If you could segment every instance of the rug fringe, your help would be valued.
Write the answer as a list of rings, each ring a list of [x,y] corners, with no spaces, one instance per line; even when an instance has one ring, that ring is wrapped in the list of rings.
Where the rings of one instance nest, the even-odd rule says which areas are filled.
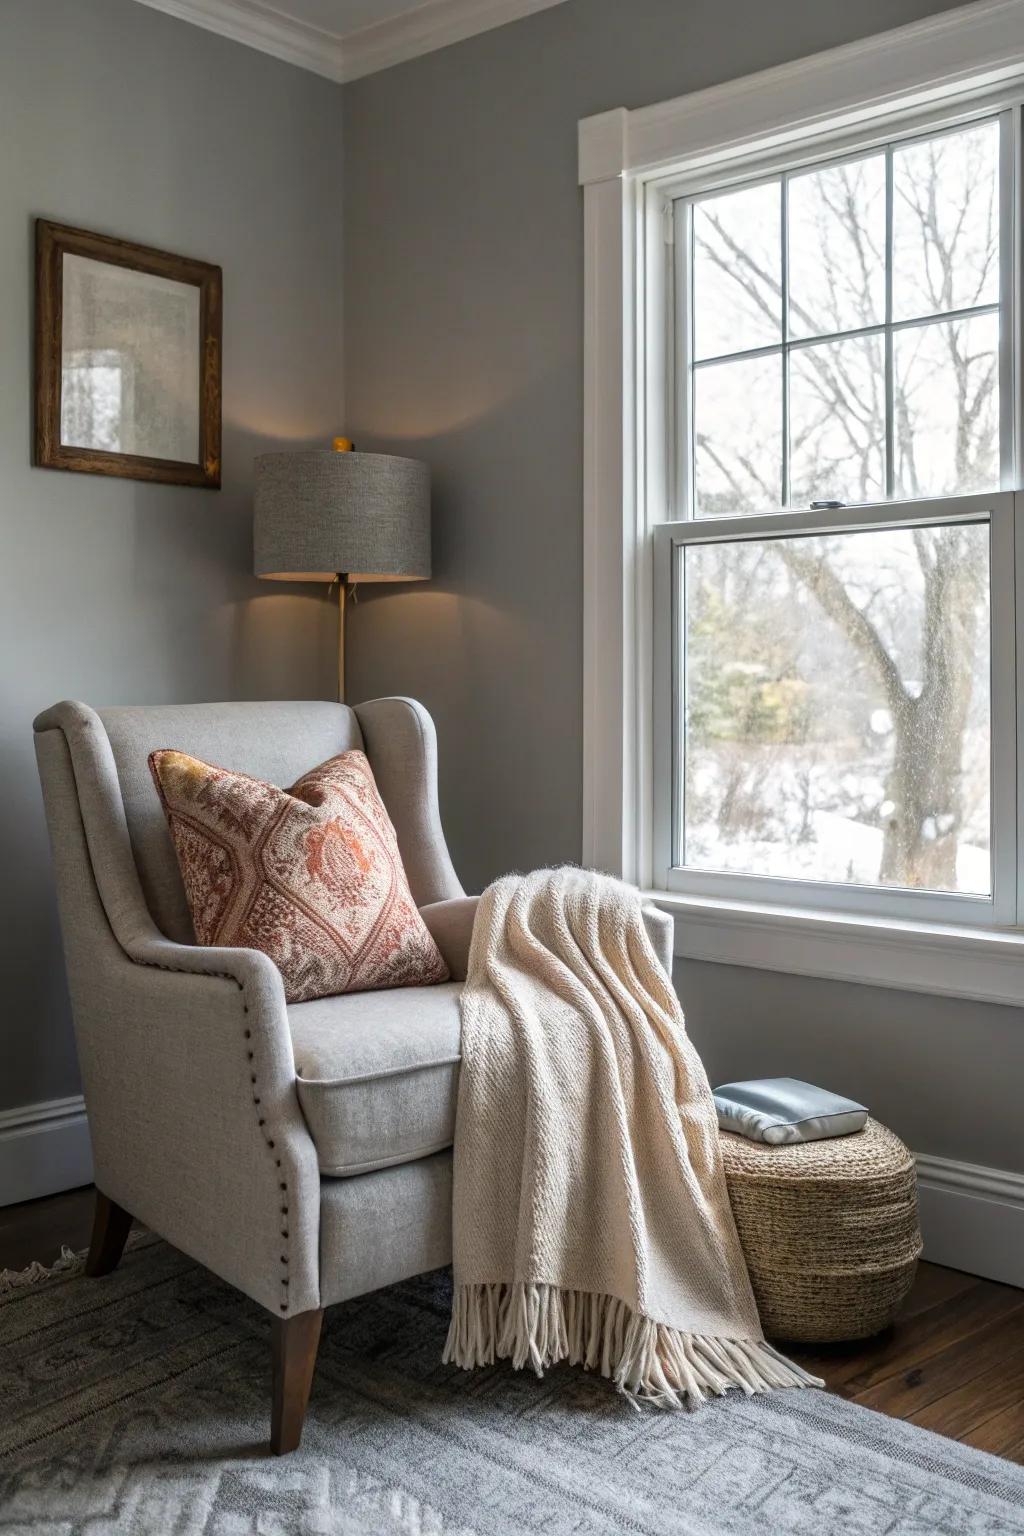
[[[6,1269],[0,1270],[0,1295],[7,1293],[83,1266],[85,1253],[77,1253],[66,1246],[62,1246],[60,1256],[52,1266],[45,1266],[38,1261],[34,1261],[26,1268],[20,1271]]]
[[[67,1275],[84,1270],[88,1249],[74,1250],[62,1244],[59,1258],[49,1267],[35,1260],[26,1268],[20,1271],[6,1269],[0,1270],[0,1298],[14,1291],[60,1275]],[[148,1229],[137,1222],[128,1236],[125,1246],[126,1253],[140,1247],[155,1245],[160,1239]]]
[[[719,1338],[683,1332],[640,1315],[617,1297],[537,1283],[516,1282],[462,1285],[457,1288],[443,1360],[466,1369],[493,1364],[496,1359],[509,1359],[517,1370],[529,1364],[538,1376],[548,1367],[562,1360],[601,1372],[626,1396],[673,1408],[699,1405],[707,1397],[738,1388],[747,1396],[784,1388],[821,1387],[823,1382],[791,1362],[765,1341]]]

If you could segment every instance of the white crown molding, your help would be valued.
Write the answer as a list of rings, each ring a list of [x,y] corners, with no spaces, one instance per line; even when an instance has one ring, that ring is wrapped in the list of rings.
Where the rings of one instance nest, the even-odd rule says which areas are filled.
[[[289,16],[257,0],[137,0],[143,4],[337,82],[356,79],[563,3],[565,0],[430,0],[387,20],[345,35],[331,33]]]
[[[253,0],[137,0],[142,4],[337,82],[343,79],[342,44],[339,38],[267,8]]]
[[[70,1097],[20,1106],[0,1112],[0,1207],[88,1184],[92,1179],[92,1155],[84,1103],[81,1094]]]
[[[429,0],[416,8],[374,25],[346,35],[342,41],[344,81],[353,80],[561,4],[564,0]]]
[[[940,97],[948,100],[960,87],[975,90],[1019,76],[1024,70],[1024,0],[974,0],[956,9],[802,59],[627,113],[617,165],[606,112],[579,122],[579,177],[581,184],[626,173],[647,174],[676,164],[699,164],[701,155],[713,151],[716,160],[774,146],[773,141],[793,142],[823,130],[838,131],[882,115],[889,104],[926,106]]]

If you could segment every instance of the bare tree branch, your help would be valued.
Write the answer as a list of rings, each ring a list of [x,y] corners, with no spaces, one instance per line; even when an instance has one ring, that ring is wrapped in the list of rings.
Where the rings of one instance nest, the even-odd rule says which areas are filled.
[[[827,615],[836,622],[854,646],[872,661],[891,708],[895,711],[906,704],[909,698],[896,665],[880,634],[867,616],[853,601],[848,590],[829,563],[827,557],[802,553],[796,549],[797,540],[791,538],[778,540],[777,553],[793,576],[816,598]]]

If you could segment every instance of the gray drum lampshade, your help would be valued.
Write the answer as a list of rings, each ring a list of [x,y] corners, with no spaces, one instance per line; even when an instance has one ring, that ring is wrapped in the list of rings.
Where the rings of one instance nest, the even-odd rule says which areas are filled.
[[[336,451],[328,449],[268,453],[255,458],[254,559],[256,575],[267,579],[332,580],[341,573],[351,581],[427,579],[431,575],[429,466],[422,461],[390,455]]]

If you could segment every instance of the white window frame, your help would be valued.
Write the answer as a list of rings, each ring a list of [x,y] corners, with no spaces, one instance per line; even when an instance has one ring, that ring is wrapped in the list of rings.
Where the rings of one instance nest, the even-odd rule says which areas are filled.
[[[1010,491],[912,502],[893,502],[831,510],[666,522],[654,529],[654,690],[656,719],[671,730],[656,732],[653,830],[656,884],[665,891],[739,901],[754,901],[952,924],[1012,926],[1017,919],[1016,734],[1016,658],[1012,638],[1014,632],[1015,501],[1024,502]],[[990,798],[992,894],[986,897],[781,878],[673,866],[671,853],[678,837],[674,822],[673,784],[679,782],[678,750],[682,684],[679,663],[683,647],[676,564],[680,552],[695,545],[758,538],[933,526],[950,522],[979,524],[989,529],[991,664],[991,791]],[[1000,626],[1011,643],[995,643]]]
[[[667,327],[665,388],[674,427],[666,447],[675,497],[666,522],[654,527],[654,692],[656,717],[663,721],[674,710],[672,740],[654,751],[653,884],[669,891],[949,923],[1013,925],[1017,920],[1015,684],[1014,499],[1012,493],[982,497],[931,498],[919,504],[897,500],[835,512],[808,513],[783,505],[768,517],[693,518],[692,463],[675,449],[690,437],[691,395],[685,326],[667,301],[662,323]],[[806,534],[928,525],[949,520],[987,520],[990,511],[992,772],[991,793],[992,893],[984,898],[674,867],[672,852],[677,843],[672,787],[679,782],[678,746],[682,680],[676,666],[681,653],[680,603],[673,579],[673,551],[692,544],[801,532]],[[1024,105],[1023,87],[928,113],[926,126],[915,113],[911,137],[931,138],[977,121],[997,121],[1000,134],[1000,443],[1003,487],[1013,487],[1021,410],[1012,371],[1011,316],[1021,310],[1013,279],[1015,128]],[[754,177],[745,164],[717,179],[709,169],[694,181],[658,178],[656,190],[667,199],[666,216],[672,218],[672,244],[666,276],[670,294],[688,293],[685,267],[691,205],[711,192],[764,183],[822,163],[839,163],[892,146],[898,115],[845,138],[824,157],[811,145],[762,160]],[[923,320],[890,322],[891,297],[887,296],[886,324],[891,334]],[[887,489],[892,490],[894,465],[891,440],[886,453]],[[817,337],[793,344],[798,347],[821,343]],[[891,176],[891,154],[887,154],[887,182]]]
[[[915,895],[912,909],[870,901],[870,912],[844,887],[841,913],[825,911],[786,903],[786,889],[767,891],[757,902],[702,873],[699,891],[672,891],[658,844],[664,833],[664,793],[655,789],[670,749],[671,724],[655,690],[671,648],[665,641],[665,593],[655,605],[655,542],[669,540],[675,485],[671,326],[665,324],[672,298],[671,208],[678,195],[777,170],[783,163],[810,162],[940,124],[1004,110],[1024,96],[1024,0],[978,0],[972,5],[756,76],[637,111],[616,109],[580,123],[580,179],[584,189],[584,861],[638,883],[677,913],[677,952],[700,958],[1019,1003],[1024,994],[1024,934],[1006,925],[1020,908],[1015,847],[1011,871],[1005,836],[996,857],[996,901],[974,930],[962,906]],[[1007,584],[1024,592],[1021,539],[1012,537],[1019,513],[993,521],[994,604],[1005,614]],[[1002,818],[1013,795],[1019,742],[994,698],[994,798]],[[1013,272],[1021,271],[1021,186],[1013,185]],[[1005,324],[1022,327],[1021,294],[1001,294]],[[1003,663],[994,681],[1004,705],[1014,688]],[[907,502],[884,508],[892,524],[906,522]],[[1010,424],[1021,465],[1019,408]],[[1024,672],[1023,624],[1017,631],[1018,671]],[[1019,349],[1011,398],[1021,399]]]
[[[779,342],[753,350],[764,353],[774,349],[792,352],[858,336],[880,335],[885,338],[886,395],[891,395],[893,359],[889,339],[902,331],[997,310],[1000,318],[999,429],[1002,489],[1014,489],[1021,409],[1012,366],[1015,350],[1010,343],[1010,318],[1020,303],[1019,282],[1015,293],[1013,251],[1017,220],[1014,202],[1015,171],[1019,170],[1019,120],[1024,98],[1024,80],[1008,90],[981,93],[980,97],[913,114],[901,133],[902,114],[898,112],[833,141],[823,153],[812,144],[759,159],[757,166],[725,167],[717,177],[710,168],[694,178],[657,180],[657,196],[666,200],[666,217],[672,217],[673,293],[683,288],[689,231],[688,210],[712,193],[741,190],[780,179],[787,188],[791,178],[807,170],[842,164],[882,151],[886,157],[887,244],[892,217],[893,150],[917,140],[930,140],[961,130],[974,122],[996,121],[999,126],[1000,281],[998,299],[961,310],[896,319],[892,314],[891,270],[887,270],[885,319],[869,326],[791,338],[785,303]],[[669,304],[665,318],[670,327],[669,388],[674,388],[676,432],[668,452],[689,433],[693,398],[684,383],[691,360],[686,354],[688,327],[683,316],[677,324]],[[694,516],[695,492],[691,467],[675,454],[675,503],[680,517]],[[886,498],[893,500],[895,468],[891,419],[886,419]],[[738,353],[692,360],[698,368],[732,360],[746,354]],[[788,296],[788,231],[782,247],[785,292]],[[793,506],[784,494],[781,511]],[[787,483],[784,455],[783,484]]]

